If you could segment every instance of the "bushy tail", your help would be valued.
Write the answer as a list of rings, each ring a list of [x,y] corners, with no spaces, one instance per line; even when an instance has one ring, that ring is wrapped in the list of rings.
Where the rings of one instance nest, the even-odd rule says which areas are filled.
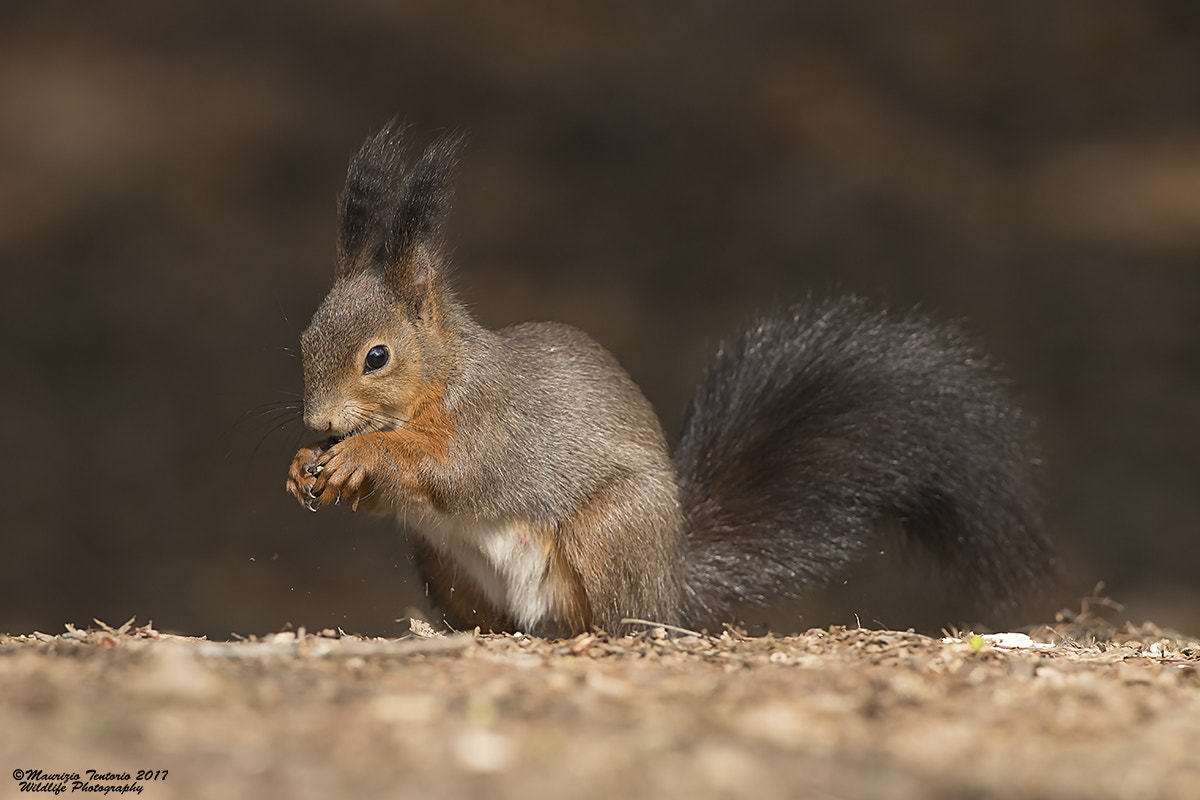
[[[952,329],[932,324],[915,313],[899,315],[873,310],[857,298],[802,304],[760,321],[736,341],[723,346],[692,402],[674,458],[689,528],[684,569],[687,618],[706,621],[723,618],[735,602],[765,603],[787,586],[794,595],[828,582],[865,553],[881,521],[895,520],[928,551],[997,606],[1011,605],[1029,582],[1053,570],[1053,551],[1042,530],[1033,478],[1036,463],[1028,444],[1028,421],[1010,402],[995,369]]]

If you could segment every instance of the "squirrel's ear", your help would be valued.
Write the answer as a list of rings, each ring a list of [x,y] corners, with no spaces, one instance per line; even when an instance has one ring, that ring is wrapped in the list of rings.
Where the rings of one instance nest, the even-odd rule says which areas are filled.
[[[341,273],[362,265],[363,248],[385,236],[394,218],[402,171],[403,143],[404,128],[396,126],[396,121],[392,119],[383,129],[369,137],[351,160],[347,173],[345,186],[338,200],[339,230],[337,250],[338,268]]]
[[[379,249],[385,276],[400,294],[410,300],[419,311],[430,291],[436,287],[436,273],[441,262],[442,226],[451,204],[452,196],[450,178],[463,142],[463,135],[451,134],[442,137],[429,146],[415,165],[403,178],[399,188],[393,218]]]
[[[398,195],[398,202],[386,245],[388,255],[402,258],[413,254],[416,248],[423,245],[433,252],[439,249],[442,224],[450,207],[452,196],[450,178],[464,139],[460,134],[450,134],[440,138],[427,148],[416,165],[404,176]]]
[[[428,147],[410,171],[404,168],[403,130],[394,120],[377,133],[369,137],[350,162],[345,186],[338,202],[340,224],[337,255],[339,276],[366,270],[377,270],[398,295],[406,300],[417,315],[437,285],[436,276],[441,254],[441,227],[452,200],[449,179],[465,137],[459,134],[445,135]]]

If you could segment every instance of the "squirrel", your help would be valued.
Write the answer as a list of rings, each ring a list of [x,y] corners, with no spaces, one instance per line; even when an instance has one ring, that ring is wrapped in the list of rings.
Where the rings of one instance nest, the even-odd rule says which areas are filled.
[[[340,200],[335,281],[301,338],[305,425],[324,438],[297,451],[285,487],[308,510],[339,504],[396,518],[409,535],[416,565],[450,625],[563,637],[598,628],[615,633],[635,619],[695,628],[727,622],[735,603],[767,604],[829,582],[868,554],[875,532],[895,529],[935,555],[941,564],[997,606],[1014,606],[1022,592],[1054,571],[1055,555],[1041,524],[1029,419],[1007,399],[1007,380],[956,330],[913,312],[894,314],[856,297],[802,302],[759,320],[721,346],[690,404],[673,454],[653,407],[613,356],[584,333],[565,324],[537,321],[489,331],[477,322],[447,284],[442,224],[452,200],[448,181],[461,149],[461,137],[438,138],[407,168],[403,131],[390,124],[369,138],[351,160]]]

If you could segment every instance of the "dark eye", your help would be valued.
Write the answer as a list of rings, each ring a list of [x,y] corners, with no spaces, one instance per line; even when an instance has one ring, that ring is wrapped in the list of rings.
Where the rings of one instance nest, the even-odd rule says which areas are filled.
[[[364,361],[364,374],[376,371],[387,365],[390,355],[388,348],[384,345],[376,345],[369,350]]]

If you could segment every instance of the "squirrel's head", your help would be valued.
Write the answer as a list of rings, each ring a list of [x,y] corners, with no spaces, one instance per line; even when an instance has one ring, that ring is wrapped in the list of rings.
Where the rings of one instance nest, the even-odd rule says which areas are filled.
[[[441,282],[442,263],[441,228],[451,198],[447,182],[461,139],[454,137],[442,138],[429,147],[410,170],[404,168],[401,132],[390,125],[367,140],[351,162],[338,206],[340,219],[336,281],[301,337],[305,384],[304,421],[314,431],[336,437],[401,427],[411,416],[432,382],[441,378],[448,354],[447,317],[449,298]]]

